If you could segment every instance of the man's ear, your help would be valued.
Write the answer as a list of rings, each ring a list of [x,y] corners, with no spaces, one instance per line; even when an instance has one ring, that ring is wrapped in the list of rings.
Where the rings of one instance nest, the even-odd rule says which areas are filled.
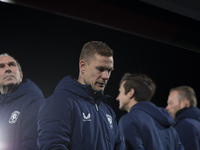
[[[128,96],[131,98],[135,97],[134,96],[134,92],[135,92],[133,88],[132,87],[128,93]]]
[[[86,68],[86,61],[84,60],[82,60],[79,62],[79,66],[81,73],[84,73]]]
[[[187,99],[183,99],[182,101],[181,99],[181,105],[180,103],[181,109],[190,107],[189,101]]]
[[[23,78],[23,72],[21,70],[20,74],[21,82]]]

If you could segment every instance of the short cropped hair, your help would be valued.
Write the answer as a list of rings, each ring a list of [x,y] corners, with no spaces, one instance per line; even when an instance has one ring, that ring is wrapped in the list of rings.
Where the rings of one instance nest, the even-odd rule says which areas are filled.
[[[190,107],[196,107],[197,105],[197,100],[196,95],[194,89],[189,86],[180,86],[173,88],[170,90],[170,94],[172,91],[178,91],[179,97],[179,101],[184,100],[182,99],[187,99],[189,101],[190,105]]]
[[[89,64],[90,60],[95,54],[99,54],[101,56],[105,56],[109,57],[113,56],[113,50],[105,43],[98,41],[92,41],[87,43],[83,46],[79,59],[79,61],[84,60]]]
[[[20,64],[15,58],[10,55],[6,53],[2,53],[1,55],[0,53],[0,57],[5,56],[9,56],[13,58],[13,60],[14,58],[16,62],[20,72],[22,72],[22,69]]]
[[[155,92],[156,88],[156,86],[154,82],[146,75],[142,74],[135,74],[125,73],[121,80],[120,85],[125,81],[124,85],[125,93],[126,95],[133,87],[134,91],[134,98],[137,102],[144,101],[150,101]]]

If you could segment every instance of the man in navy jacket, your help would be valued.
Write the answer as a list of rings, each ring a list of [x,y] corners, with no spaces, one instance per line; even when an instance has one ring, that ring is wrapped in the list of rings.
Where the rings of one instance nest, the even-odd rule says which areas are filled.
[[[171,125],[173,123],[173,119],[169,113],[163,108],[160,108],[154,105],[153,103],[149,102],[155,91],[156,87],[154,83],[148,76],[140,74],[132,74],[126,73],[123,77],[120,84],[119,93],[118,97],[116,98],[119,102],[119,109],[127,111],[128,113],[121,117],[119,123],[120,133],[125,145],[127,150],[182,150],[184,149],[180,141],[177,133]]]
[[[81,52],[79,62],[79,68],[80,70],[78,80],[70,76],[64,77],[58,84],[53,95],[48,98],[47,99],[44,106],[41,110],[38,120],[38,145],[40,150],[118,150],[122,148],[119,133],[117,126],[115,113],[113,111],[105,102],[105,101],[110,99],[110,96],[104,95],[103,91],[107,83],[113,69],[113,51],[104,43],[97,41],[93,41],[85,44]]]
[[[23,76],[20,64],[12,57],[7,54],[1,54],[0,57],[0,150],[37,150],[37,115],[40,107],[44,101],[43,95],[40,89],[31,81],[27,79],[27,80],[22,81]]]
[[[187,86],[180,86],[171,89],[169,95],[168,100],[168,104],[166,108],[171,115],[175,118],[174,126],[178,133],[181,141],[185,149],[186,150],[199,150],[200,148],[200,109],[196,107],[197,105],[196,95],[194,90],[191,87]]]

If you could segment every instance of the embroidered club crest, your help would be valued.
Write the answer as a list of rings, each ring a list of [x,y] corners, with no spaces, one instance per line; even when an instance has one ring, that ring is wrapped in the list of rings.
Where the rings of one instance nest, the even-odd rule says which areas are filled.
[[[18,111],[14,111],[11,115],[9,121],[10,124],[16,123],[17,120],[20,114],[20,112]]]
[[[110,115],[106,114],[106,116],[110,125],[110,128],[113,129],[112,117]]]
[[[83,116],[83,121],[91,121],[90,117],[91,119],[91,116],[89,112],[87,116],[83,113],[82,112]]]

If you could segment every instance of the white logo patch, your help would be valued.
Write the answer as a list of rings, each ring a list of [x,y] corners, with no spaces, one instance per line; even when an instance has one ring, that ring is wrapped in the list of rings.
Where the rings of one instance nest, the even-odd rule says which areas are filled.
[[[89,112],[87,116],[85,116],[84,112],[83,114],[83,121],[91,121],[90,117],[91,119],[91,116]]]
[[[20,112],[18,111],[14,111],[11,115],[9,121],[10,124],[16,123],[17,120],[20,114]]]
[[[110,125],[110,128],[113,129],[112,117],[110,115],[106,114],[106,116]]]

